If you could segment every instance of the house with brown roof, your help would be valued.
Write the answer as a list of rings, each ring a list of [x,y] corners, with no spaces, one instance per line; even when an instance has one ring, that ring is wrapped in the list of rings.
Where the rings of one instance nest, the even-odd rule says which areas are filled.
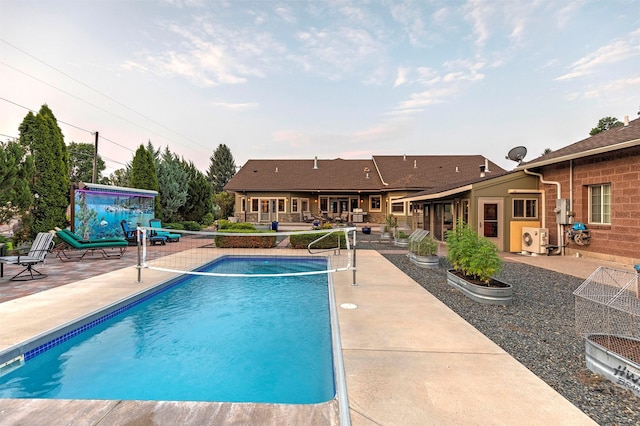
[[[598,258],[639,264],[640,251],[640,119],[629,121],[626,116],[624,125],[610,129],[547,154],[518,166],[515,170],[536,176],[545,207],[542,211],[541,227],[549,229],[550,244],[558,246],[565,254],[572,255],[576,252]],[[585,231],[573,229],[582,227],[576,223],[584,224]],[[569,239],[567,234],[573,234],[573,238]]]
[[[374,156],[370,159],[292,160],[249,160],[227,184],[225,190],[234,193],[236,198],[235,216],[238,220],[252,222],[302,222],[312,216],[324,218],[328,220],[339,219],[355,223],[382,223],[388,215],[394,215],[402,225],[411,226],[414,222],[413,204],[406,199],[408,195],[457,182],[465,182],[479,177],[485,168],[495,174],[506,172],[498,166],[481,155],[446,155],[404,156]]]

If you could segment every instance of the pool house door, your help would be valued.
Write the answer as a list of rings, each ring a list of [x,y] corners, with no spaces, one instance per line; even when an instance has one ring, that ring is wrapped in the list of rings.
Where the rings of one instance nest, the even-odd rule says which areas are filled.
[[[502,219],[503,215],[503,200],[494,198],[479,198],[478,203],[478,234],[485,237],[497,245],[500,250],[503,250],[503,223]]]

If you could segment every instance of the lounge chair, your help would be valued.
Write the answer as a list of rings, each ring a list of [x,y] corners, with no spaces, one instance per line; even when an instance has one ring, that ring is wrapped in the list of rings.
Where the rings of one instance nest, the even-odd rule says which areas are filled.
[[[98,240],[92,241],[87,241],[79,240],[75,237],[70,235],[70,231],[64,230],[56,231],[56,236],[63,241],[54,248],[57,257],[62,261],[75,261],[83,259],[88,254],[92,254],[97,251],[101,254],[103,258],[108,259],[121,258],[124,254],[129,244],[127,240],[123,239],[102,241]]]
[[[166,237],[167,242],[178,242],[181,236],[180,234],[168,232],[168,231],[161,230],[162,228],[161,220],[155,218],[150,220],[150,227],[152,228],[151,233],[151,238],[156,237]]]
[[[317,218],[313,216],[310,211],[304,211],[303,214],[303,221],[309,223],[311,223]]]
[[[53,246],[53,234],[48,232],[38,233],[32,245],[27,253],[14,256],[10,256],[0,257],[0,262],[10,264],[20,265],[25,268],[9,280],[14,281],[24,281],[44,278],[48,275],[39,272],[32,267],[40,263],[44,263],[46,256],[51,250]]]
[[[126,240],[130,246],[138,246],[137,229],[131,229],[128,224],[126,220],[122,220],[121,224]],[[148,239],[151,245],[162,244],[160,245],[165,245],[167,240],[166,236],[148,235]]]

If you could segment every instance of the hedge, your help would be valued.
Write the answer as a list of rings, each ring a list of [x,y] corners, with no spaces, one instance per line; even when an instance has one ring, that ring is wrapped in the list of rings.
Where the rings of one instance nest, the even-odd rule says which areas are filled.
[[[276,233],[272,231],[265,231],[263,232],[252,230],[235,229],[231,232],[240,234],[247,233],[263,233],[269,235],[261,236],[244,236],[222,235],[216,235],[214,238],[216,247],[223,248],[271,248],[276,246]],[[230,231],[228,228],[225,232]]]
[[[298,234],[290,236],[290,247],[296,249],[307,249],[309,244],[314,241],[330,233],[313,233],[311,234]],[[322,239],[312,246],[312,249],[327,249],[336,248],[337,244],[337,237],[334,235]],[[333,233],[340,236],[340,248],[346,248],[346,240],[344,232],[337,233]]]

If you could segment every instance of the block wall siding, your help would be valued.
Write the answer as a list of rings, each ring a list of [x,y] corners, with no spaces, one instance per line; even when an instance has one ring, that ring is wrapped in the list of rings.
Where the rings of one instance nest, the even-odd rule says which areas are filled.
[[[570,241],[566,248],[570,253],[576,251],[603,259],[637,263],[640,258],[640,146],[617,152],[573,160],[573,204],[570,209],[575,213],[574,222],[583,222],[591,232],[591,243],[587,246],[579,246]],[[589,185],[611,184],[611,225],[589,224]],[[570,198],[569,161],[558,165],[544,167],[539,170],[544,176],[544,180],[561,182],[561,198]],[[555,185],[541,185],[541,189],[545,189],[547,210],[545,214],[546,224],[549,229],[552,243],[557,241],[556,215],[554,211],[557,194]],[[561,241],[567,241],[563,234]]]

